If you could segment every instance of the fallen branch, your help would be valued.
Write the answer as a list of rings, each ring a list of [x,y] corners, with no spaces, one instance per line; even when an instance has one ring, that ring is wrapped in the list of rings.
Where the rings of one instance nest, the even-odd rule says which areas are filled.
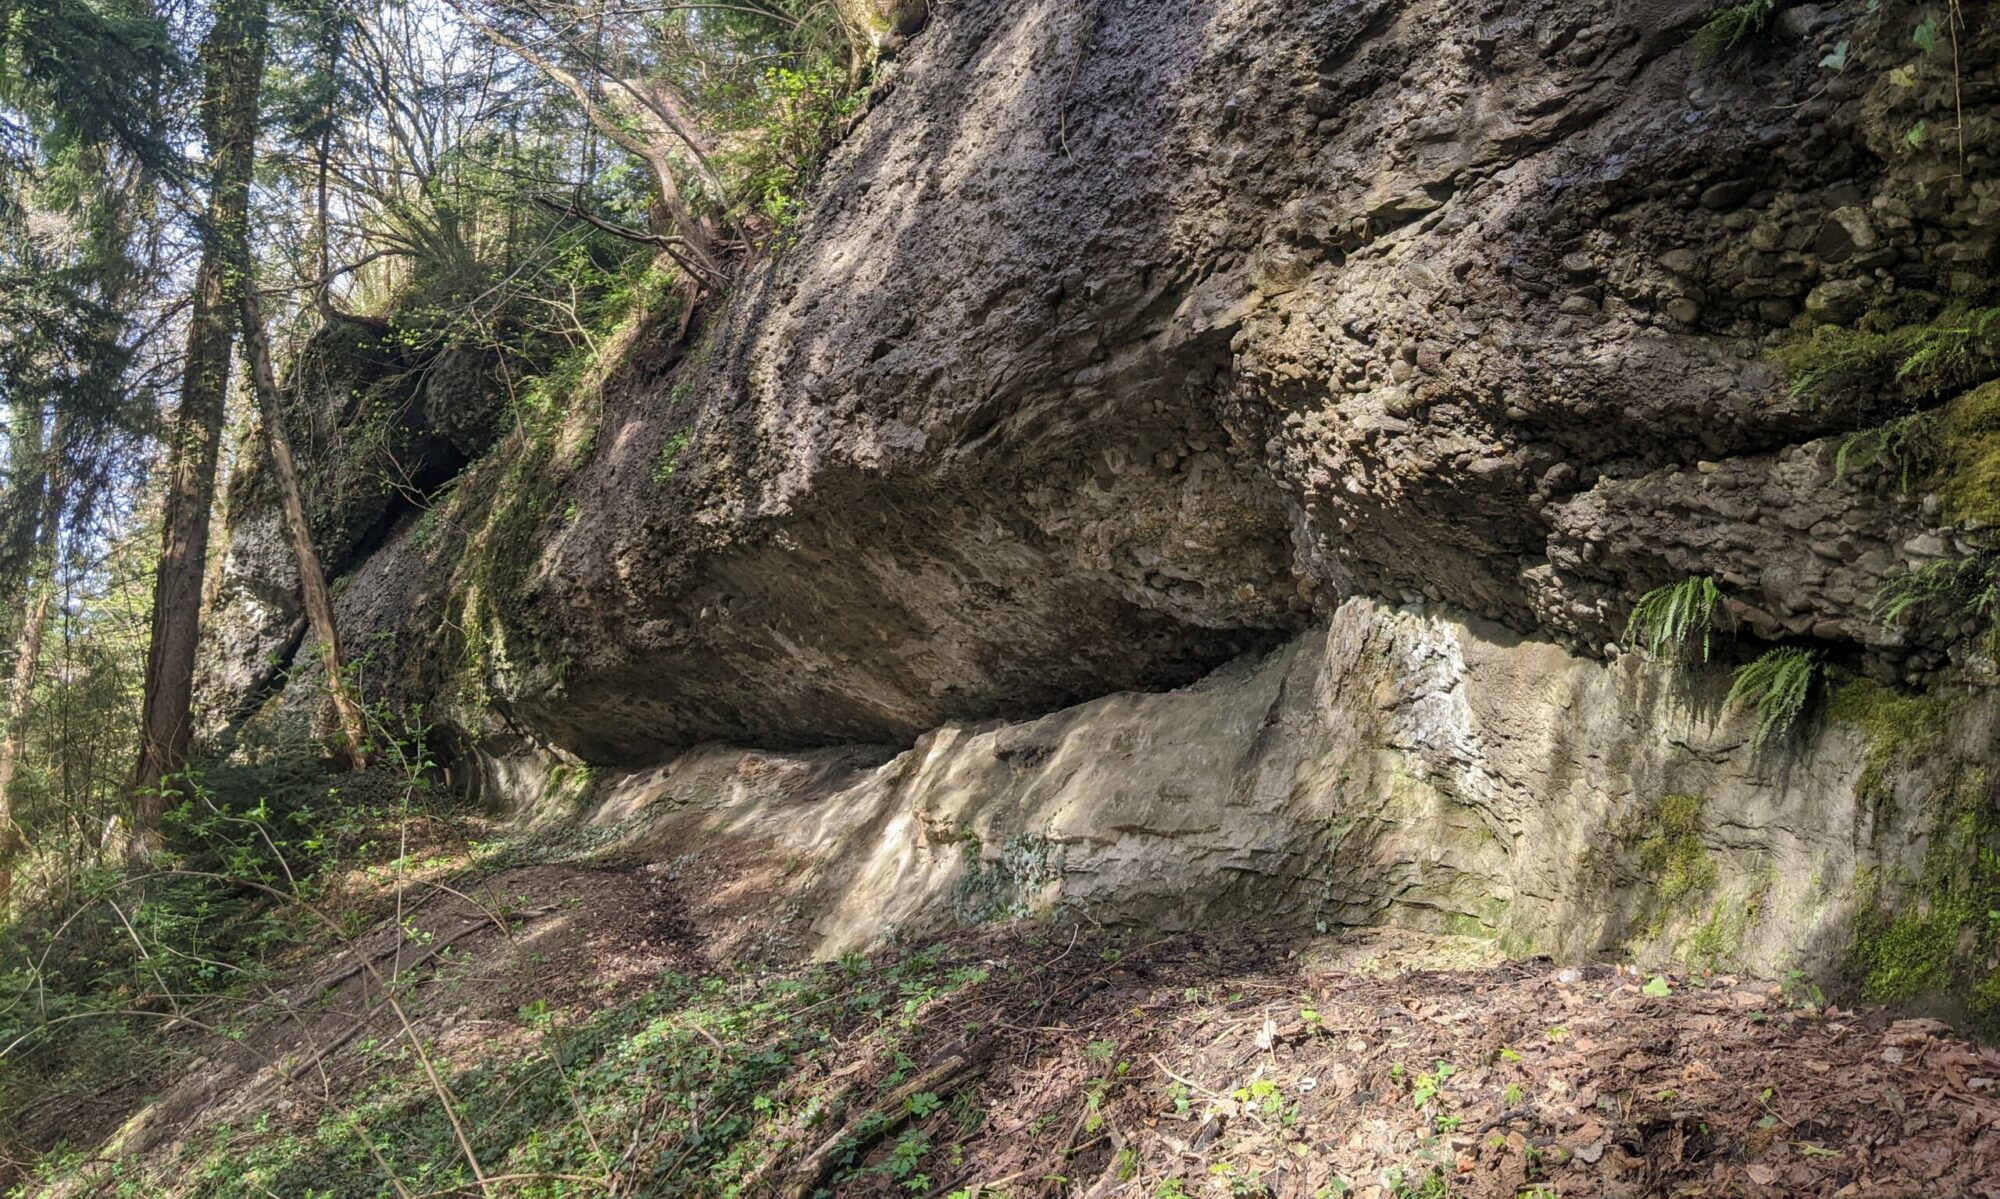
[[[798,1160],[772,1192],[786,1199],[805,1199],[821,1187],[843,1154],[858,1154],[902,1125],[910,1116],[909,1100],[918,1094],[948,1092],[984,1072],[992,1047],[989,1041],[952,1054],[899,1087],[849,1121],[806,1156]],[[743,1188],[745,1194],[757,1194],[762,1180],[754,1173]]]

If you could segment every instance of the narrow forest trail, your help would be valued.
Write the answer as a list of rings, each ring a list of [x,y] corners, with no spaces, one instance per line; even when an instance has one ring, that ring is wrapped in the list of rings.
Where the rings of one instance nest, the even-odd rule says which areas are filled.
[[[1409,962],[1448,951],[1387,930],[1302,942],[1254,932],[1154,937],[1033,922],[968,930],[876,957],[816,965],[784,960],[777,892],[693,853],[666,863],[518,863],[475,877],[436,871],[407,885],[400,910],[237,1013],[229,1037],[183,1032],[176,1065],[81,1107],[53,1104],[31,1120],[42,1136],[106,1141],[35,1195],[239,1196],[478,1195],[458,1142],[474,1147],[492,1195],[777,1194],[1055,1196],[1381,1196],[2000,1195],[2000,1052],[1961,1041],[1939,1022],[1819,1005],[1811,991],[1728,977],[1650,979],[1613,966],[1562,967],[1544,959],[1454,970],[1407,970]],[[414,1031],[461,1119],[454,1132],[407,1034]]]

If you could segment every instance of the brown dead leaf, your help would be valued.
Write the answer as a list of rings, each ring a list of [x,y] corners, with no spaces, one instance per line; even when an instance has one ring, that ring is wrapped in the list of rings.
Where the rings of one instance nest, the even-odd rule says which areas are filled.
[[[1908,1018],[1895,1021],[1883,1035],[1882,1044],[1890,1046],[1913,1046],[1922,1044],[1936,1037],[1950,1035],[1952,1029],[1941,1021],[1928,1018]]]

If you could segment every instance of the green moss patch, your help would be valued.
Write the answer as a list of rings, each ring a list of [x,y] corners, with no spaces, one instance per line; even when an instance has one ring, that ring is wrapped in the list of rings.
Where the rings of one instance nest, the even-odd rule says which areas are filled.
[[[1866,1000],[1903,1003],[1920,998],[1944,998],[1963,1002],[1976,1026],[1985,1036],[2000,1033],[2000,815],[1988,793],[1983,769],[1962,769],[1943,798],[1919,878],[1895,887],[1877,871],[1865,871],[1857,876],[1858,910],[1847,964]]]
[[[1019,919],[1033,915],[1038,900],[1063,877],[1065,848],[1045,835],[1034,833],[1015,834],[1004,841],[997,859],[987,860],[979,837],[967,830],[960,842],[964,872],[955,886],[950,900],[953,914],[961,923],[972,924]]]
[[[1640,864],[1651,878],[1652,912],[1640,934],[1647,939],[1659,937],[1671,915],[1691,908],[1691,897],[1712,889],[1719,879],[1719,869],[1699,836],[1702,797],[1676,794],[1662,797],[1651,811],[1648,823],[1652,831],[1637,845]]]
[[[1894,797],[1889,774],[1901,767],[1931,786],[1923,814],[1929,835],[1917,877],[1891,877],[1867,866],[1856,872],[1853,937],[1843,964],[1866,1000],[1878,1002],[1944,1001],[1965,1010],[1985,1035],[2000,1034],[2000,807],[1989,792],[1986,770],[1948,755],[1946,740],[1956,703],[1936,695],[1907,693],[1861,679],[1837,690],[1828,706],[1831,720],[1861,730],[1867,740],[1855,794],[1876,811],[1879,837],[1883,813]]]
[[[1791,376],[1793,396],[1820,396],[1840,389],[1893,385],[1914,401],[1932,401],[1991,376],[2000,365],[2000,308],[1976,306],[1959,300],[1924,318],[1909,312],[1884,311],[1868,314],[1851,327],[1824,325],[1796,333],[1771,351],[1771,359]]]
[[[1936,462],[1931,484],[1942,504],[1944,514],[1955,521],[1977,521],[1989,525],[2000,524],[2000,381],[1991,382],[1959,395],[1938,414]]]
[[[1827,709],[1829,721],[1861,730],[1866,740],[1862,773],[1856,787],[1857,796],[1879,812],[1891,797],[1887,773],[1896,763],[1936,752],[1940,746],[1950,713],[1948,704],[1934,695],[1905,693],[1866,678],[1846,682],[1831,695]]]
[[[669,274],[651,268],[623,283],[601,307],[606,326],[543,374],[525,381],[514,393],[515,430],[454,489],[443,522],[461,534],[451,550],[456,617],[445,625],[452,633],[450,680],[444,689],[465,710],[485,707],[492,679],[510,669],[539,669],[559,679],[566,663],[537,660],[533,638],[520,622],[520,597],[533,579],[556,522],[573,522],[578,514],[570,493],[572,477],[589,463],[606,392],[618,386],[634,360],[678,326],[684,300]]]

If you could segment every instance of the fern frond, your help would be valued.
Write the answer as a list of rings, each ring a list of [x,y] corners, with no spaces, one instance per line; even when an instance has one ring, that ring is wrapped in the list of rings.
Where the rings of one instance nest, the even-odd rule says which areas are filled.
[[[1912,569],[1884,584],[1875,596],[1874,615],[1885,625],[1894,626],[1923,609],[1949,605],[1990,621],[2000,609],[2000,559],[1988,552],[1965,558],[1943,560]]]
[[[1695,642],[1699,639],[1701,662],[1709,660],[1716,617],[1722,606],[1722,594],[1713,579],[1707,576],[1692,576],[1679,582],[1654,589],[1641,597],[1629,616],[1624,637],[1628,644],[1643,644],[1649,651],[1677,662],[1689,661]]]
[[[1736,672],[1725,703],[1730,707],[1753,703],[1757,713],[1757,726],[1753,742],[1762,745],[1792,732],[1801,722],[1811,701],[1814,688],[1824,673],[1824,660],[1820,651],[1782,645],[1772,649]]]
[[[1907,493],[1933,465],[1937,453],[1936,414],[1933,410],[1908,414],[1871,428],[1852,433],[1842,440],[1835,454],[1835,478],[1838,482],[1851,472],[1865,469],[1885,460],[1897,467],[1899,490]]]
[[[1697,61],[1706,64],[1722,56],[1747,37],[1762,30],[1776,6],[1776,0],[1748,0],[1716,9],[1696,32],[1693,39]]]

